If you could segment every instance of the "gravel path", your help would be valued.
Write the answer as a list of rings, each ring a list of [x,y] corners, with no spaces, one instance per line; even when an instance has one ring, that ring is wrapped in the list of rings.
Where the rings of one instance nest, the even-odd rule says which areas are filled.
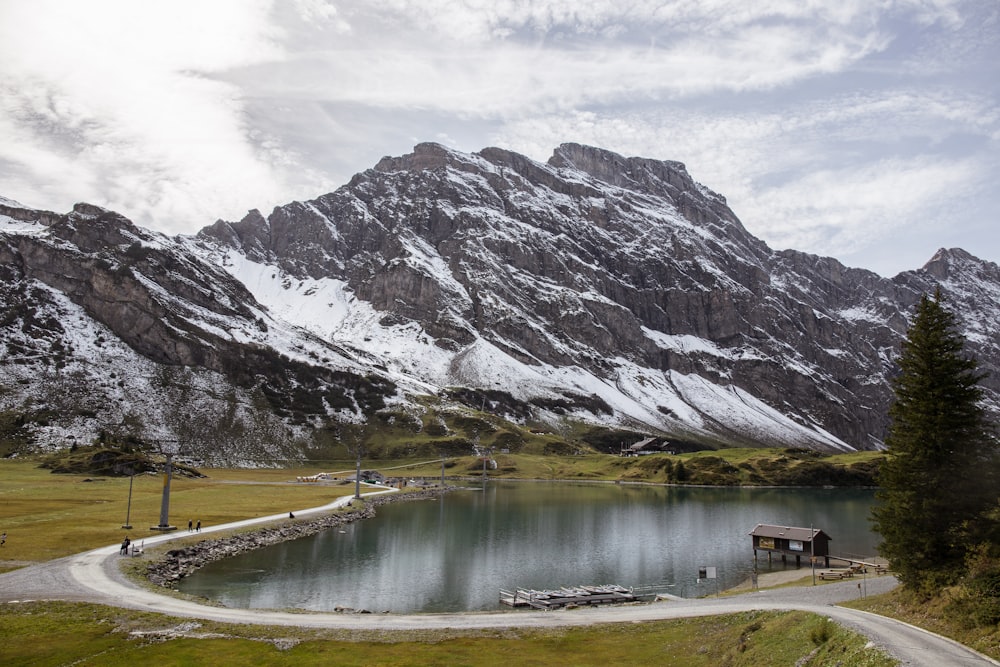
[[[739,595],[698,599],[671,598],[657,603],[550,611],[507,611],[454,614],[423,614],[405,615],[383,614],[297,613],[270,610],[238,609],[203,605],[139,587],[124,576],[119,567],[119,545],[114,545],[0,574],[0,601],[11,603],[33,600],[85,601],[188,618],[208,619],[221,622],[302,627],[393,630],[579,626],[602,623],[634,622],[735,613],[753,610],[803,610],[821,614],[857,631],[908,666],[1000,666],[997,662],[953,641],[899,621],[833,605],[859,597],[865,591],[872,596],[892,589],[898,582],[887,575],[865,579],[758,591]],[[288,516],[284,514],[203,529],[203,534],[278,520]],[[295,512],[297,518],[325,512],[351,500],[347,496],[325,506]],[[173,539],[177,534],[166,534],[144,540],[147,546]]]

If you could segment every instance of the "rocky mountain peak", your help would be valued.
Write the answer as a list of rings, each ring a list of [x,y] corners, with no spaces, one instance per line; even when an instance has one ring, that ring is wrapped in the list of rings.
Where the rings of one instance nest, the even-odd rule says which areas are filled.
[[[107,215],[110,211],[105,208],[84,202],[77,202],[74,206],[69,216],[75,219],[96,219]],[[128,221],[120,216],[125,222]]]
[[[373,167],[374,171],[383,172],[410,171],[418,172],[439,169],[443,167],[452,167],[460,169],[465,169],[482,165],[473,159],[473,155],[452,150],[440,144],[432,142],[426,142],[415,145],[412,153],[397,157],[385,156]]]
[[[989,271],[991,263],[981,260],[970,253],[960,248],[953,248],[949,249],[941,248],[934,255],[921,269],[925,271],[938,280],[946,280],[955,275],[965,272],[970,272],[974,274]],[[996,272],[996,264],[991,266]]]
[[[50,231],[53,237],[63,239],[77,246],[85,252],[97,252],[108,247],[126,247],[142,239],[152,237],[149,232],[141,229],[121,214],[101,207],[85,203],[77,203],[69,214],[51,222]]]
[[[200,231],[198,235],[203,238],[213,238],[235,248],[242,248],[247,252],[260,259],[267,259],[269,250],[272,244],[272,238],[270,225],[267,219],[256,209],[251,209],[240,221],[233,223],[220,220]]]
[[[618,154],[607,150],[574,143],[565,143],[557,147],[548,161],[549,165],[559,168],[571,168],[587,173],[604,182],[615,186],[634,190],[643,189],[675,198],[685,191],[697,191],[697,185],[688,173],[683,163],[674,161],[662,161],[639,158],[626,158]]]
[[[237,222],[216,221],[193,238],[169,238],[138,228],[113,212],[83,205],[65,216],[27,210],[0,199],[0,261],[8,288],[0,296],[11,312],[25,313],[1,324],[24,358],[46,359],[21,332],[43,320],[17,304],[45,298],[63,304],[50,319],[94,321],[91,341],[110,336],[154,367],[142,377],[166,376],[173,387],[180,367],[213,391],[169,400],[204,400],[215,421],[231,420],[247,406],[271,406],[260,434],[289,448],[319,423],[372,418],[387,402],[413,415],[447,396],[472,396],[477,411],[496,398],[495,417],[557,429],[582,422],[664,436],[698,447],[763,444],[838,449],[878,447],[885,433],[894,357],[919,294],[941,287],[955,305],[974,351],[992,375],[985,386],[990,411],[1000,415],[1000,270],[960,250],[940,251],[925,267],[888,280],[829,258],[788,250],[776,252],[747,232],[723,198],[695,181],[682,163],[621,155],[580,144],[561,144],[546,164],[495,146],[471,154],[424,142],[407,155],[384,158],[332,193],[274,208],[268,216],[254,209]],[[241,430],[234,427],[226,451],[240,449]],[[73,344],[105,360],[98,344]],[[142,390],[159,396],[164,390],[145,383]],[[1,365],[19,388],[22,376]],[[47,345],[70,334],[53,330]],[[43,234],[21,223],[50,225]]]

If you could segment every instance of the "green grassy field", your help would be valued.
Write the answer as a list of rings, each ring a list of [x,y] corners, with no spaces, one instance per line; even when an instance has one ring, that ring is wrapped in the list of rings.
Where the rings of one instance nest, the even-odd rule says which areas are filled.
[[[134,476],[129,507],[129,478],[76,474],[55,474],[39,467],[39,460],[5,459],[0,460],[0,530],[9,534],[0,561],[0,571],[20,562],[45,560],[119,542],[127,532],[133,540],[149,534],[149,527],[158,524],[162,493],[162,476],[151,474]],[[576,456],[558,456],[538,454],[496,454],[497,468],[488,470],[490,478],[561,480],[591,480],[734,485],[760,483],[766,478],[769,483],[815,480],[815,465],[824,465],[824,474],[850,478],[850,469],[875,466],[880,454],[870,452],[821,457],[814,454],[779,450],[724,450],[677,455],[658,454],[631,459],[592,453]],[[353,485],[297,484],[294,479],[324,471],[353,471],[354,461],[329,461],[299,468],[227,469],[202,469],[203,478],[174,476],[171,485],[169,522],[185,529],[188,521],[201,521],[204,526],[322,505],[353,491]],[[442,472],[440,460],[416,459],[366,461],[363,467],[380,470],[388,476],[438,478]],[[482,459],[468,456],[447,459],[445,473],[450,478],[476,478],[482,474]],[[687,470],[685,480],[676,480],[679,463]],[[127,516],[133,530],[122,531]]]
[[[134,540],[141,540],[159,521],[163,484],[161,475],[138,475],[134,477],[129,510],[129,478],[54,474],[38,467],[38,461],[2,460],[0,464],[0,532],[7,532],[7,541],[0,553],[0,571],[27,561],[43,561],[119,542],[127,534]],[[323,505],[342,495],[354,493],[353,485],[311,485],[294,483],[296,476],[314,474],[316,469],[294,469],[230,470],[207,470],[205,478],[174,477],[171,484],[169,521],[186,531],[187,520],[200,521],[205,526]],[[123,530],[127,515],[133,530]]]
[[[889,665],[895,663],[865,647],[865,640],[810,614],[747,614],[672,622],[610,625],[554,631],[439,632],[395,633],[296,630],[199,623],[89,604],[27,603],[0,606],[0,665],[111,665],[148,661],[169,665],[251,662],[256,665],[315,664],[368,665],[491,665],[517,660],[520,664],[617,664],[732,665],[791,664],[811,654],[810,665]],[[0,529],[9,536],[0,556],[0,569],[9,569],[118,542],[126,532],[140,540],[159,519],[162,482],[158,475],[135,476],[128,510],[129,478],[54,474],[38,467],[37,460],[0,460]],[[354,485],[315,485],[294,483],[296,476],[353,468],[352,462],[330,462],[295,469],[205,470],[206,478],[174,477],[171,488],[170,522],[185,529],[188,518],[209,525],[326,504],[340,495],[353,493]],[[706,459],[717,469],[720,460],[740,472],[783,456],[792,467],[812,457],[754,450],[735,450],[674,456],[658,455],[629,460],[607,455],[549,456],[538,454],[497,455],[498,467],[489,476],[546,479],[665,481],[663,460],[681,461],[698,471],[697,459]],[[364,467],[378,469],[388,475],[437,477],[442,469],[439,461],[404,460],[367,462]],[[450,458],[446,472],[449,477],[475,476],[482,469],[479,458]],[[873,454],[852,455],[846,464],[871,463]],[[122,530],[127,510],[133,530]]]
[[[373,665],[615,665],[672,665],[684,667],[791,665],[811,654],[810,666],[843,665],[881,667],[896,664],[879,651],[865,647],[865,640],[815,615],[800,613],[751,613],[664,622],[617,624],[549,630],[374,632],[323,631],[239,626],[177,619],[87,604],[33,603],[0,607],[0,660],[4,665],[198,665],[215,664],[368,666]]]
[[[873,486],[875,471],[885,454],[878,452],[854,452],[847,454],[826,455],[800,450],[746,449],[725,449],[673,455],[662,453],[630,458],[590,452],[579,455],[554,456],[534,453],[493,454],[498,467],[487,471],[488,477],[554,480],[596,480],[729,486],[747,485],[760,486]],[[445,475],[482,476],[482,459],[470,456],[449,458]],[[440,474],[440,462],[435,462],[405,468],[407,475],[433,477]]]
[[[844,603],[844,606],[860,609],[902,620],[911,624],[951,638],[1000,662],[1000,625],[984,626],[976,626],[950,608],[951,603],[963,596],[962,588],[946,589],[930,600],[910,594],[900,587],[887,594]]]

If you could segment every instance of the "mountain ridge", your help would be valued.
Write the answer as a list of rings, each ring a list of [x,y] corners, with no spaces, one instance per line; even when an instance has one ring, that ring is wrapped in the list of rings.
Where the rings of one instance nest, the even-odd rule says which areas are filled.
[[[695,182],[681,163],[623,156],[578,144],[561,144],[545,164],[497,147],[467,154],[428,142],[405,156],[386,157],[332,193],[274,208],[268,217],[253,209],[239,222],[216,221],[195,235],[170,239],[138,228],[116,214],[83,204],[65,217],[0,200],[0,215],[11,221],[0,236],[0,261],[36,267],[4,276],[8,284],[38,282],[67,295],[141,356],[173,373],[207,373],[225,391],[263,392],[268,402],[267,433],[286,432],[272,448],[293,456],[310,446],[309,424],[367,419],[391,405],[418,413],[421,394],[443,399],[465,386],[484,396],[506,394],[507,419],[562,428],[576,420],[720,446],[761,444],[836,449],[879,447],[884,436],[894,356],[918,295],[942,286],[986,371],[987,404],[998,414],[1000,268],[959,249],[941,250],[921,268],[889,278],[796,250],[775,251],[745,230],[722,196]],[[97,302],[124,285],[143,285],[156,299],[129,290],[125,305],[165,303],[143,331]],[[46,233],[68,248],[98,282],[41,255]],[[296,417],[287,397],[311,392],[324,397]],[[361,389],[379,394],[380,401],[358,400]],[[234,441],[224,448],[230,458],[244,445]],[[14,231],[32,218],[36,231]],[[164,418],[157,433],[175,433]],[[236,422],[254,418],[249,408]]]

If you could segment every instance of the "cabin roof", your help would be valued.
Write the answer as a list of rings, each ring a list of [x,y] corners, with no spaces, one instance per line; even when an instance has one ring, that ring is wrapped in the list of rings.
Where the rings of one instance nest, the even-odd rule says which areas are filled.
[[[821,534],[828,540],[832,539],[820,529],[816,528],[793,527],[765,524],[758,524],[749,534],[753,536],[776,538],[781,538],[806,542],[812,541]]]
[[[628,448],[631,450],[639,450],[643,448],[656,440],[656,437],[650,437],[639,441],[633,444]]]

